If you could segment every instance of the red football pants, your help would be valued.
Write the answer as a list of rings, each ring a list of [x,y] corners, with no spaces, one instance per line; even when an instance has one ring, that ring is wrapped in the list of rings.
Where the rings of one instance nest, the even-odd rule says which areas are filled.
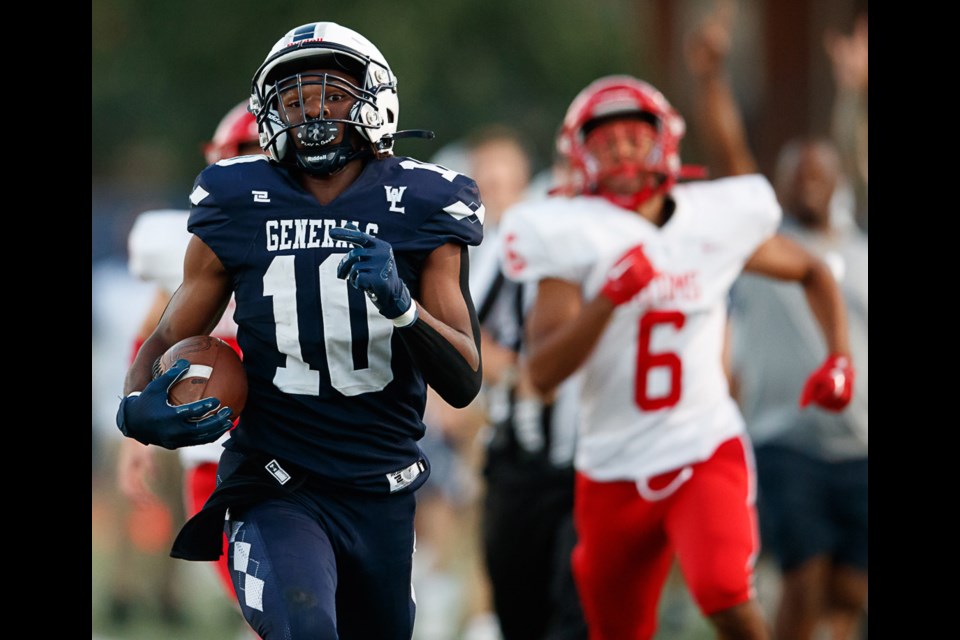
[[[753,595],[753,570],[759,547],[755,500],[755,475],[751,451],[739,437],[724,442],[708,460],[650,478],[641,492],[634,481],[597,482],[577,473],[574,513],[579,542],[572,554],[572,567],[592,640],[645,640],[653,637],[657,628],[658,601],[675,555],[688,588],[702,613],[707,616],[749,600]]]

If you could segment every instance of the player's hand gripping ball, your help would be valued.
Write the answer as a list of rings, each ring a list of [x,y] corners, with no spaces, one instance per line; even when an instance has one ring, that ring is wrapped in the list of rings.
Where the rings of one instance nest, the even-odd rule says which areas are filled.
[[[220,401],[220,405],[195,420],[200,420],[213,414],[223,407],[229,407],[234,421],[239,417],[246,403],[248,386],[245,370],[238,354],[229,344],[216,337],[202,335],[187,338],[173,345],[160,357],[155,366],[154,377],[161,375],[180,359],[186,359],[190,364],[188,369],[168,391],[168,403],[174,406],[185,405],[206,398],[214,397]]]
[[[196,336],[184,340],[174,345],[157,360],[154,369],[154,379],[140,391],[133,392],[121,399],[117,414],[117,425],[122,434],[147,445],[157,445],[169,449],[202,444],[214,441],[231,428],[245,405],[247,394],[247,382],[244,368],[237,353],[223,341],[207,336]]]

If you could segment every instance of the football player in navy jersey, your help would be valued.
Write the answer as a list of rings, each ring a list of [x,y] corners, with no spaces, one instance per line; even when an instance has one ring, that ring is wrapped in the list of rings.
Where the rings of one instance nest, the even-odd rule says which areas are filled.
[[[379,50],[362,35],[333,22],[317,22],[294,28],[278,41],[253,76],[250,107],[257,119],[263,155],[241,156],[213,164],[200,172],[190,197],[189,231],[193,234],[185,256],[183,282],[129,369],[117,418],[120,431],[142,442],[171,448],[213,441],[231,426],[231,410],[213,397],[174,408],[167,403],[167,389],[188,371],[185,359],[151,381],[153,364],[168,347],[188,336],[210,332],[234,293],[237,336],[249,382],[248,402],[219,462],[217,490],[177,536],[171,555],[193,561],[219,558],[225,526],[234,587],[246,621],[265,639],[411,638],[415,608],[411,584],[416,489],[428,478],[429,464],[419,447],[427,384],[452,406],[465,407],[478,393],[481,380],[478,321],[468,289],[468,246],[480,244],[484,209],[474,180],[442,167],[393,155],[399,112],[396,77]]]

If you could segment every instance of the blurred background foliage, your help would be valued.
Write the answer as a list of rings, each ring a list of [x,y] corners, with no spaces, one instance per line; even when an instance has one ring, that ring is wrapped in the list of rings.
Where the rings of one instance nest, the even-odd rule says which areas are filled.
[[[489,0],[326,2],[226,0],[148,2],[144,0],[95,0],[93,4],[93,181],[131,185],[179,185],[184,195],[202,164],[200,148],[227,109],[248,96],[251,76],[274,43],[290,28],[320,19],[337,22],[361,32],[380,48],[398,77],[401,104],[400,128],[424,128],[436,131],[435,141],[402,141],[397,152],[423,159],[476,126],[493,121],[508,121],[528,133],[541,167],[549,162],[553,134],[571,98],[594,77],[615,72],[645,75],[650,67],[649,52],[634,36],[638,26],[650,31],[653,3],[630,0],[529,0],[525,2],[498,2]]]
[[[683,35],[715,7],[718,0],[390,0],[335,2],[295,0],[164,0],[92,0],[92,102],[93,258],[124,257],[126,235],[135,214],[150,208],[185,208],[193,179],[203,167],[202,148],[227,110],[248,97],[251,77],[274,43],[290,29],[312,21],[335,21],[363,33],[382,51],[399,79],[400,128],[431,129],[438,135],[434,140],[401,140],[396,153],[427,160],[477,127],[494,122],[509,123],[526,133],[535,156],[535,170],[544,170],[551,161],[554,134],[571,99],[594,78],[615,73],[633,74],[654,83],[688,119],[688,132],[681,149],[685,163],[703,163],[695,129],[690,127],[691,100],[682,53]],[[821,40],[825,26],[846,29],[866,0],[737,0],[737,25],[730,57],[731,78],[762,170],[769,170],[774,153],[789,135],[825,131],[833,98],[831,71]]]

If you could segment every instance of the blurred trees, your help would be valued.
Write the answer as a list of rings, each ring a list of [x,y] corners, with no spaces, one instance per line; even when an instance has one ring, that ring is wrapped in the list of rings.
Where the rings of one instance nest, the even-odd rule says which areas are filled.
[[[534,146],[537,171],[550,164],[554,134],[572,97],[589,82],[602,75],[626,72],[648,80],[660,88],[684,116],[693,110],[682,55],[683,35],[719,0],[368,0],[362,2],[302,0],[164,0],[92,0],[92,165],[95,215],[161,206],[187,207],[186,193],[203,163],[201,148],[227,109],[248,97],[252,75],[274,43],[292,27],[318,20],[334,21],[363,33],[380,48],[400,80],[400,128],[431,129],[438,135],[434,140],[401,140],[396,152],[425,160],[479,125],[500,121],[524,130]],[[738,25],[731,55],[731,74],[761,166],[767,170],[779,146],[788,138],[801,133],[826,133],[833,96],[831,69],[822,41],[825,28],[847,31],[855,14],[866,9],[866,0],[804,0],[790,4],[769,0],[734,0],[738,6]],[[690,130],[681,150],[685,163],[703,162],[696,131]],[[120,239],[124,228],[109,232]]]
[[[224,0],[150,2],[146,0],[93,0],[92,153],[94,183],[136,186],[172,186],[185,191],[202,165],[201,148],[226,110],[248,96],[250,79],[272,45],[290,28],[312,21],[335,21],[363,33],[382,50],[398,77],[401,104],[400,128],[426,128],[438,133],[435,141],[401,141],[398,153],[424,158],[479,125],[493,121],[507,121],[526,131],[535,144],[540,168],[549,163],[554,133],[571,98],[594,77],[611,73],[647,74],[650,44],[636,41],[637,31],[654,31],[649,3],[626,0],[529,0],[525,2],[496,2],[489,0],[423,0],[347,2]]]

